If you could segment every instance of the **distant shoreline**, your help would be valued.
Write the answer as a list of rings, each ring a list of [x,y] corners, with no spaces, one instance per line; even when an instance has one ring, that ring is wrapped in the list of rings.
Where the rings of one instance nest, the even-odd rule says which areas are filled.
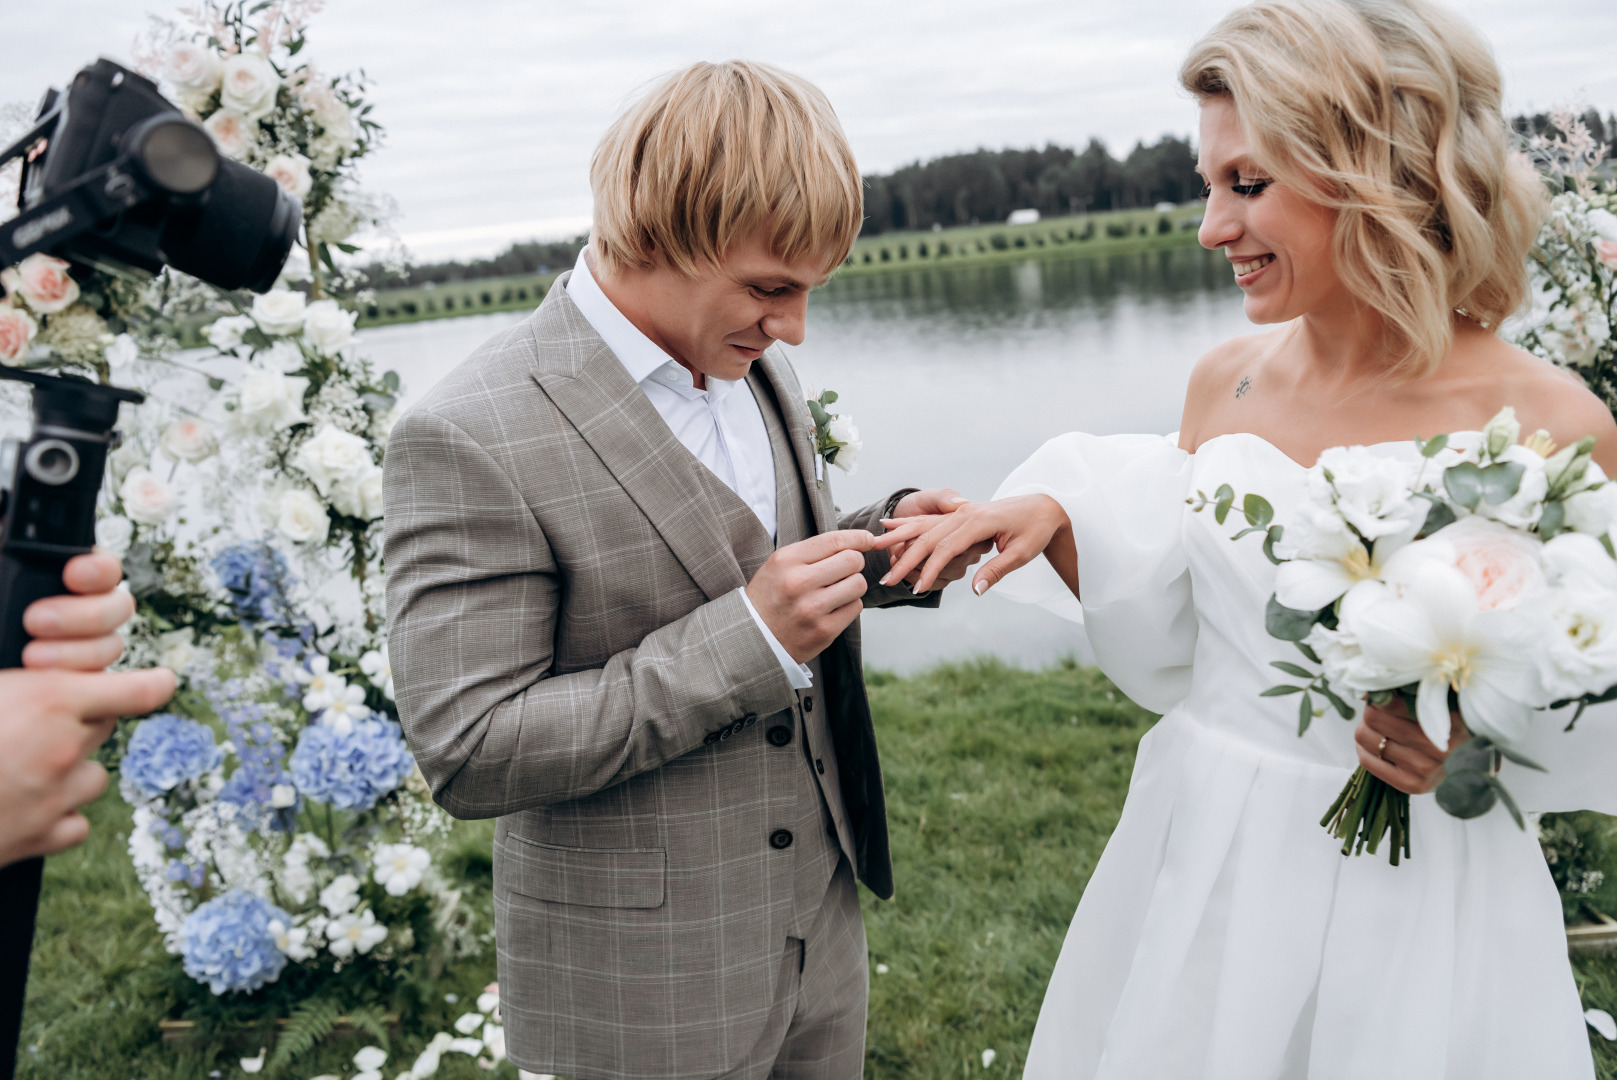
[[[890,232],[859,238],[836,277],[854,277],[934,267],[991,265],[1037,258],[1087,258],[1194,246],[1202,204],[1192,202],[1164,212],[1142,209],[1048,218],[1029,224],[980,224],[926,231]],[[530,310],[541,301],[559,274],[560,269],[545,273],[484,278],[376,291],[372,302],[346,304],[358,313],[357,327],[368,328],[500,312]]]

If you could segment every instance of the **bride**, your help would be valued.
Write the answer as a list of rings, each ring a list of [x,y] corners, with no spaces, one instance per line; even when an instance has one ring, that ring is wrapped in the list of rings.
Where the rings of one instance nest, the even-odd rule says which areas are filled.
[[[1029,1078],[1557,1080],[1595,1076],[1554,887],[1535,840],[1500,809],[1468,822],[1446,816],[1430,797],[1445,758],[1403,711],[1366,707],[1354,725],[1326,716],[1298,737],[1294,699],[1259,697],[1290,649],[1263,630],[1274,570],[1258,549],[1186,506],[1187,496],[1225,483],[1267,495],[1279,509],[1302,498],[1305,468],[1331,445],[1366,444],[1385,454],[1414,454],[1413,437],[1478,429],[1504,405],[1563,445],[1593,433],[1603,470],[1617,475],[1617,427],[1606,407],[1571,376],[1499,339],[1497,325],[1526,300],[1524,258],[1538,227],[1542,198],[1532,173],[1509,152],[1498,68],[1478,35],[1458,17],[1423,0],[1271,0],[1235,10],[1191,50],[1180,79],[1200,104],[1200,168],[1209,188],[1200,242],[1227,252],[1251,322],[1280,328],[1219,345],[1194,368],[1178,437],[1065,435],[1049,442],[1011,475],[994,501],[893,526],[877,545],[895,548],[894,582],[920,567],[923,590],[954,555],[991,538],[999,554],[975,576],[979,594],[1014,571],[998,591],[1084,620],[1101,668],[1133,699],[1165,716],[1142,741],[1123,817],[1086,889],[1052,977],[1023,1074]],[[1507,781],[1528,810],[1617,809],[1617,715],[1588,715],[1572,735],[1547,722],[1528,752],[1552,770],[1543,778],[1508,765]],[[1357,764],[1415,798],[1411,803],[1412,859],[1397,868],[1376,857],[1345,858],[1317,821]]]

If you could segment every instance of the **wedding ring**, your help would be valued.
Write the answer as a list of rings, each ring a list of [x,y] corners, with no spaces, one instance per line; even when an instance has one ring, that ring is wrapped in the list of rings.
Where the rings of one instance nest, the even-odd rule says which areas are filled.
[[[1385,750],[1389,741],[1388,737],[1382,737],[1378,746],[1377,756],[1386,762]]]

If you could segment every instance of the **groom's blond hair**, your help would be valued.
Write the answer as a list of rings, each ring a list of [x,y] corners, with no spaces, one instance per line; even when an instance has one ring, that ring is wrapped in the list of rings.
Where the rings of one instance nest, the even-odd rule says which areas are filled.
[[[590,173],[594,205],[592,240],[597,256],[612,268],[651,267],[659,257],[684,274],[719,263],[727,251],[762,227],[768,228],[771,253],[789,262],[816,258],[828,274],[846,258],[863,220],[862,181],[841,126],[826,96],[807,80],[768,65],[744,60],[719,63],[698,62],[659,81],[613,123],[594,152]]]
[[[1528,295],[1525,261],[1544,211],[1545,195],[1526,160],[1513,151],[1502,109],[1502,77],[1487,44],[1461,17],[1427,0],[1260,0],[1231,12],[1193,47],[1181,70],[1180,83],[1198,98],[1230,95],[1255,158],[1279,180],[1337,212],[1333,249],[1336,270],[1352,294],[1381,317],[1389,332],[1393,371],[1417,378],[1435,370],[1450,350],[1456,310],[1491,328],[1520,308]]]

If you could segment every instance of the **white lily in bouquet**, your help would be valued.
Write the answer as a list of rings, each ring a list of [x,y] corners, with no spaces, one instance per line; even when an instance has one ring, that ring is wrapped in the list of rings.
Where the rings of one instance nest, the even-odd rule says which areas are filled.
[[[1519,750],[1538,714],[1576,705],[1568,731],[1588,704],[1617,699],[1617,561],[1612,534],[1617,522],[1617,488],[1591,459],[1593,438],[1559,450],[1542,430],[1522,442],[1513,409],[1505,408],[1482,432],[1417,440],[1418,457],[1393,457],[1366,447],[1329,448],[1309,472],[1306,502],[1277,511],[1259,494],[1240,501],[1247,524],[1234,538],[1262,532],[1264,553],[1279,567],[1265,622],[1270,635],[1295,644],[1302,662],[1276,661],[1273,666],[1302,681],[1276,685],[1263,696],[1299,695],[1299,735],[1317,715],[1316,696],[1345,719],[1355,718],[1354,697],[1384,705],[1401,696],[1433,745],[1451,752],[1436,797],[1441,808],[1459,818],[1477,817],[1501,801],[1520,825],[1524,818],[1496,772],[1504,758],[1538,770]],[[1349,853],[1375,852],[1390,833],[1392,864],[1410,855],[1409,797],[1359,768],[1322,820]],[[1223,523],[1237,502],[1228,485],[1195,501]],[[1455,712],[1470,739],[1450,748]]]

